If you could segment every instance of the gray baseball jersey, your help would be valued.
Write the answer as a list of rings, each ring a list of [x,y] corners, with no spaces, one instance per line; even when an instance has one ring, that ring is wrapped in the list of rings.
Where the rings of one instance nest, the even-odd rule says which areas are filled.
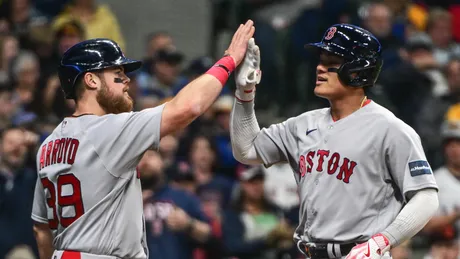
[[[328,108],[310,111],[288,120],[261,130],[255,141],[256,150],[266,166],[283,161],[288,161],[294,172],[301,201],[300,208],[300,223],[296,231],[296,237],[311,242],[351,242],[366,241],[373,235],[385,229],[394,220],[404,204],[408,192],[426,188],[437,188],[431,167],[426,160],[419,137],[413,129],[394,116],[391,112],[373,101],[345,118],[334,122]]]
[[[160,139],[160,130],[161,116],[164,105],[138,112],[123,113],[117,115],[111,114],[103,116],[87,115],[74,118],[65,118],[44,142],[37,154],[37,162],[38,180],[36,186],[32,215],[33,220],[42,223],[48,223],[53,233],[55,250],[70,250],[101,255],[107,255],[125,258],[148,258],[148,253],[145,238],[145,229],[141,188],[139,176],[136,171],[136,166],[146,150],[158,147]]]

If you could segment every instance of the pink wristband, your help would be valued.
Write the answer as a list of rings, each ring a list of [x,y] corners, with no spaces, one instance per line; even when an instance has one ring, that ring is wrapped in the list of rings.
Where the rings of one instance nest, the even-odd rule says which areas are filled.
[[[235,68],[235,63],[232,57],[228,56],[225,56],[215,63],[215,64],[205,73],[213,76],[216,78],[221,82],[222,86],[224,86],[228,79],[228,78]]]

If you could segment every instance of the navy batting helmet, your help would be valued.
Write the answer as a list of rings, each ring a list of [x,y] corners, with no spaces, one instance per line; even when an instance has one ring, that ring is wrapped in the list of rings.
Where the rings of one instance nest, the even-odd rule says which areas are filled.
[[[59,66],[58,72],[61,85],[67,99],[75,99],[75,85],[78,78],[86,72],[93,71],[118,66],[123,66],[125,73],[131,72],[141,67],[141,61],[133,60],[126,58],[117,43],[108,39],[91,39],[79,43],[73,46],[64,53]]]
[[[337,72],[339,78],[345,85],[359,87],[372,86],[379,76],[383,62],[381,56],[382,47],[377,38],[368,31],[356,26],[348,24],[337,24],[330,27],[325,33],[321,42],[308,44],[305,46],[308,48],[313,48],[326,51],[344,58],[344,63],[338,68],[329,68],[328,72]]]

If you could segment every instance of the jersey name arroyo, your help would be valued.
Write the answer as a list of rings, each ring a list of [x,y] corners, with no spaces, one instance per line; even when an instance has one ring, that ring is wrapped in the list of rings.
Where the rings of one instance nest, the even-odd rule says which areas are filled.
[[[76,155],[79,145],[79,140],[71,138],[62,138],[60,139],[52,140],[45,144],[41,147],[40,162],[39,171],[45,167],[58,163],[63,163],[71,165],[74,163]]]
[[[299,159],[299,169],[300,177],[304,177],[306,173],[311,173],[313,169],[318,172],[326,172],[330,175],[336,175],[337,180],[342,180],[343,182],[348,184],[351,176],[354,172],[354,168],[356,167],[357,163],[353,161],[346,157],[342,157],[339,153],[335,152],[333,153],[328,150],[318,150],[316,151],[310,151],[305,155],[301,155]]]

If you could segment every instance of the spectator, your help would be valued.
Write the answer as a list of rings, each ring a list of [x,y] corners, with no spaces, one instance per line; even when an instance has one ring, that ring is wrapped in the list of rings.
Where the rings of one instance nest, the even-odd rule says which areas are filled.
[[[33,109],[39,107],[32,107],[33,102],[36,95],[38,91],[39,74],[40,70],[39,62],[36,55],[32,52],[26,51],[22,51],[18,56],[12,63],[12,79],[14,84],[13,97],[13,101],[19,105],[19,113],[26,111],[33,111]]]
[[[454,225],[457,231],[460,231],[460,198],[459,200],[460,187],[460,117],[455,118],[448,118],[442,125],[442,129],[441,133],[443,141],[443,148],[445,159],[445,165],[435,171],[434,175],[439,188],[439,211],[438,215],[432,218],[425,227],[424,231],[428,233],[433,233],[450,225]]]
[[[196,191],[197,185],[196,178],[191,169],[189,165],[185,162],[179,162],[176,166],[171,168],[167,173],[168,178],[170,182],[171,186],[185,191],[192,195],[196,196]],[[204,212],[206,216],[207,215],[205,210]]]
[[[430,97],[435,86],[430,73],[430,72],[439,68],[434,58],[432,50],[433,48],[431,40],[425,35],[416,35],[408,40],[406,44],[402,63],[383,71],[378,83],[382,88],[385,94],[394,108],[393,112],[401,119],[412,127],[415,127],[415,119],[419,112],[422,108],[428,98]]]
[[[447,11],[443,9],[437,8],[430,10],[427,22],[427,26],[426,31],[430,36],[433,42],[434,46],[434,56],[437,62],[442,66],[446,65],[452,55],[456,54],[460,54],[460,45],[453,41],[452,30],[452,19],[451,14]]]
[[[448,90],[445,94],[438,96],[433,95],[428,98],[416,120],[416,126],[415,128],[422,140],[428,160],[433,168],[437,168],[441,166],[443,161],[443,154],[440,152],[442,140],[440,134],[440,126],[445,119],[445,115],[450,106],[460,102],[460,59],[454,57],[447,65],[445,69],[445,73],[448,84]]]
[[[424,259],[456,259],[460,258],[460,245],[458,239],[459,235],[457,230],[453,226],[449,225],[439,229],[434,233],[430,235],[429,240],[430,238],[430,249],[429,254],[425,255]]]
[[[160,140],[159,153],[160,151],[160,153],[166,169],[170,168],[175,165],[176,159],[176,154],[179,144],[177,138],[173,135],[169,135],[164,137]]]
[[[213,132],[217,148],[220,165],[219,172],[231,178],[235,178],[235,174],[239,165],[240,165],[233,155],[230,137],[230,114],[232,109],[234,98],[229,95],[223,95],[218,98],[214,104],[213,107],[216,124],[216,128]]]
[[[34,192],[34,188],[36,181],[36,173],[30,168],[25,165],[29,144],[23,131],[17,128],[10,128],[2,132],[0,147],[0,234],[0,258],[5,258],[8,252],[19,246],[24,245],[33,249],[35,255],[38,255],[36,244],[32,230],[33,221],[30,217]]]
[[[411,241],[409,239],[401,244],[391,249],[390,254],[391,252],[391,257],[394,259],[406,259],[413,258],[412,253],[411,245]]]
[[[53,55],[50,59],[41,61],[41,67],[44,66],[41,75],[44,80],[42,84],[42,88],[38,94],[40,96],[35,100],[40,103],[34,105],[41,107],[40,109],[36,109],[37,114],[43,117],[47,117],[50,113],[58,118],[63,118],[70,115],[74,110],[74,100],[66,100],[63,92],[60,88],[60,83],[57,74],[57,68],[56,64],[58,64],[61,56],[66,50],[84,39],[84,28],[76,21],[70,21],[63,24],[54,31],[53,44],[54,46]]]
[[[14,58],[18,56],[19,50],[19,43],[16,37],[11,35],[7,35],[9,36],[3,37],[0,41],[0,84],[8,84],[12,82],[10,77],[11,73],[10,68],[11,70],[11,63]]]
[[[0,131],[1,131],[7,128],[11,125],[12,119],[13,118],[11,118],[15,111],[15,107],[13,103],[12,102],[12,93],[11,89],[7,86],[6,85],[2,85],[1,87],[0,85],[0,104],[1,102],[0,109]]]
[[[392,34],[392,14],[390,8],[386,5],[382,3],[371,3],[364,8],[361,19],[363,20],[363,27],[368,30],[376,36],[382,45],[383,49],[394,48],[398,48],[402,44],[399,39],[395,38]]]
[[[152,33],[148,36],[146,49],[147,57],[154,57],[159,50],[165,49],[169,49],[175,47],[174,44],[173,40],[171,36],[168,32],[164,31],[160,31]]]
[[[392,15],[391,11],[388,6],[382,3],[373,3],[366,6],[362,12],[362,18],[363,28],[367,29],[377,37],[381,44],[383,49],[383,57],[384,65],[383,69],[390,67],[400,60],[398,53],[400,47],[402,47],[402,41],[396,37],[392,33]]]
[[[393,30],[392,28],[393,35],[403,41],[405,38],[409,38],[414,32],[419,31],[424,31],[426,24],[426,18],[427,14],[424,8],[410,0],[383,0],[383,3],[387,5],[390,9],[393,15]]]
[[[37,55],[40,65],[40,77],[41,81],[40,84],[49,77],[51,71],[55,72],[56,62],[53,56],[54,52],[54,35],[50,25],[45,25],[43,26],[37,26],[29,30],[29,41],[33,44],[32,51]]]
[[[57,57],[60,58],[64,52],[74,45],[84,40],[86,37],[85,29],[81,23],[75,20],[71,20],[61,24],[55,28],[55,39],[57,47]]]
[[[264,183],[265,175],[259,166],[243,171],[239,177],[240,183],[239,193],[237,193],[230,207],[225,213],[223,217],[223,237],[224,243],[228,256],[234,256],[240,259],[271,259],[278,258],[280,250],[286,250],[293,246],[293,236],[294,230],[281,218],[280,210],[268,202],[264,195]]]
[[[1,6],[0,10],[4,11],[2,12],[0,11],[0,17],[7,18],[5,19],[9,22],[10,32],[18,37],[21,47],[30,49],[34,46],[30,41],[29,43],[28,34],[30,29],[35,26],[43,26],[48,22],[47,18],[36,9],[34,7],[30,0],[6,0]]]
[[[164,31],[159,31],[151,34],[147,36],[146,52],[147,56],[143,60],[142,70],[148,74],[153,75],[152,67],[154,62],[154,58],[159,50],[175,48],[172,37],[168,32]]]
[[[7,19],[3,17],[2,19],[0,16],[0,37],[5,37],[3,36],[7,35],[11,33],[10,26],[10,25]],[[0,6],[1,8],[1,4]]]
[[[232,180],[219,174],[215,170],[218,164],[217,149],[215,144],[210,137],[207,137],[203,135],[197,135],[192,140],[189,149],[189,162],[195,176],[197,183],[197,195],[200,197],[211,197],[223,208],[229,203],[233,186]]]
[[[53,28],[58,28],[64,23],[75,20],[83,24],[86,32],[86,39],[97,38],[108,38],[117,42],[122,50],[126,51],[125,41],[123,37],[116,17],[107,5],[99,4],[92,0],[73,0],[67,7],[67,8],[56,17],[53,23]]]
[[[200,196],[201,206],[202,210],[209,220],[212,235],[206,247],[195,250],[194,254],[196,259],[217,259],[222,258],[223,254],[222,242],[221,211],[219,200],[212,192],[202,192]],[[197,183],[196,178],[191,169],[186,163],[180,162],[175,169],[175,171],[170,171],[169,174],[171,182],[171,186],[184,190],[193,195],[197,195]]]
[[[151,75],[142,71],[137,78],[141,93],[139,94],[142,96],[154,96],[160,99],[173,96],[188,82],[184,77],[180,75],[182,62],[185,56],[180,52],[174,49],[162,49],[155,54]]]
[[[191,259],[193,254],[193,250],[200,244],[207,242],[210,235],[210,229],[205,216],[201,210],[199,201],[194,197],[184,191],[172,188],[166,181],[162,161],[160,155],[153,151],[147,151],[139,163],[138,168],[143,186],[144,198],[144,215],[146,223],[147,239],[150,258],[175,259]]]

